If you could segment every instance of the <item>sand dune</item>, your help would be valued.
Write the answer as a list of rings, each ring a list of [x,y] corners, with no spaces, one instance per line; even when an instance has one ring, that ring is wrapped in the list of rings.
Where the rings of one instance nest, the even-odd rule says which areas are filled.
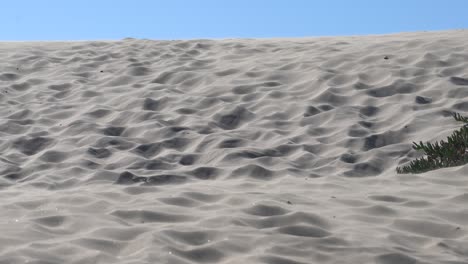
[[[120,41],[60,42],[0,42],[0,263],[162,263],[177,264],[200,263],[266,263],[270,264],[345,263],[411,264],[416,263],[459,264],[468,262],[468,166],[446,168],[417,175],[396,173],[395,168],[423,155],[411,149],[412,141],[432,141],[444,139],[461,126],[450,117],[452,110],[468,116],[468,30],[407,33],[389,35],[284,39],[246,39],[167,41],[128,39]]]

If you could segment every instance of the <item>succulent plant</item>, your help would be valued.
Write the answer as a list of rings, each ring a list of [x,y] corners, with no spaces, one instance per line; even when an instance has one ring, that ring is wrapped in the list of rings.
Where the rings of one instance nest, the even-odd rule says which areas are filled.
[[[453,116],[456,121],[464,122],[466,124],[458,130],[454,131],[452,135],[448,137],[446,142],[442,140],[438,143],[432,144],[428,142],[425,146],[421,140],[419,144],[413,141],[413,149],[424,151],[426,156],[410,162],[410,164],[401,168],[397,166],[396,173],[421,173],[441,168],[448,167],[459,166],[468,163],[468,152],[466,151],[468,147],[468,118],[462,116],[458,113],[453,113]]]

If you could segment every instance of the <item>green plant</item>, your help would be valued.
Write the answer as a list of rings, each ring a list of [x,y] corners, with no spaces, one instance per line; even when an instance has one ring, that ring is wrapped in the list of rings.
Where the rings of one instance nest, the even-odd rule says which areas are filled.
[[[468,152],[466,151],[468,147],[468,118],[464,117],[457,113],[453,113],[454,120],[466,123],[465,125],[448,137],[447,142],[441,140],[439,144],[436,140],[435,144],[427,143],[425,146],[421,140],[419,145],[415,142],[413,142],[413,149],[417,150],[421,150],[425,152],[426,156],[410,162],[410,164],[401,168],[397,167],[397,173],[421,173],[440,168],[458,166],[468,163]]]

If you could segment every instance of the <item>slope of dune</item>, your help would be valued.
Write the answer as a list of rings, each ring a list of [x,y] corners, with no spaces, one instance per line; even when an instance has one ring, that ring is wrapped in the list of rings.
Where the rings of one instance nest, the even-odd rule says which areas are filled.
[[[468,166],[446,168],[416,175],[396,173],[395,168],[423,155],[411,149],[412,142],[443,140],[461,125],[451,118],[452,110],[468,116],[468,30],[449,31],[405,33],[389,35],[283,39],[245,39],[166,41],[127,39],[119,41],[59,42],[2,42],[0,49],[0,263],[162,263],[177,264],[200,263],[266,263],[270,264],[347,263],[409,264],[416,263],[459,264],[468,262]]]

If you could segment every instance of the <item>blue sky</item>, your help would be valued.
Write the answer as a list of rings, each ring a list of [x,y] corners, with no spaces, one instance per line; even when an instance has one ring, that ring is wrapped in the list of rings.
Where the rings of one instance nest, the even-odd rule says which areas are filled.
[[[468,28],[468,0],[446,0],[442,1],[430,0],[396,0],[390,1],[378,0],[212,0],[63,0],[3,0],[0,7],[0,40],[96,40],[121,39],[126,37],[156,39],[238,38],[293,37],[380,34],[398,32]]]

